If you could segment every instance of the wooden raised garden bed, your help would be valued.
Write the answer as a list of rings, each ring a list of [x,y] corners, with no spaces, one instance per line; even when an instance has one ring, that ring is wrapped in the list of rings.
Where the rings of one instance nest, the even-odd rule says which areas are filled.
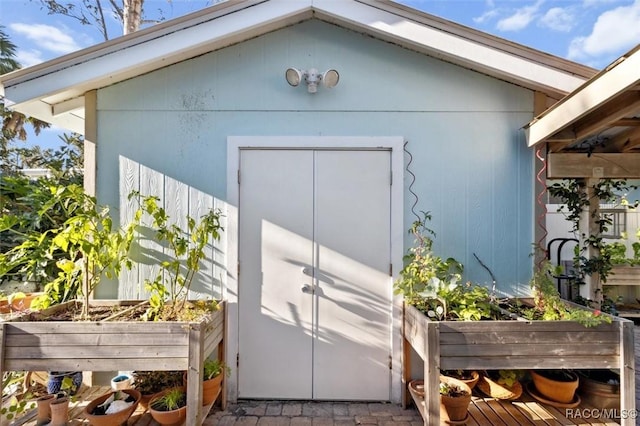
[[[208,315],[199,321],[186,322],[100,321],[72,322],[53,321],[31,322],[0,322],[0,376],[3,371],[105,371],[128,370],[188,370],[187,403],[187,425],[200,425],[206,416],[202,409],[202,370],[204,359],[217,349],[218,358],[222,359],[225,328],[225,304],[221,301],[219,310]],[[132,305],[138,302],[118,301],[94,301],[93,305]],[[222,396],[224,402],[225,394],[223,389]]]
[[[501,321],[432,321],[413,306],[405,305],[403,331],[404,352],[403,375],[405,386],[410,376],[409,349],[413,348],[424,361],[425,400],[418,407],[423,416],[425,425],[440,425],[440,407],[438,390],[440,369],[467,369],[481,370],[494,369],[551,369],[556,368],[579,369],[600,369],[611,368],[620,370],[621,412],[635,410],[634,341],[633,322],[617,317],[611,324],[602,324],[596,327],[587,328],[574,321],[531,321],[523,320]],[[620,420],[623,426],[635,425],[635,419],[625,418]]]

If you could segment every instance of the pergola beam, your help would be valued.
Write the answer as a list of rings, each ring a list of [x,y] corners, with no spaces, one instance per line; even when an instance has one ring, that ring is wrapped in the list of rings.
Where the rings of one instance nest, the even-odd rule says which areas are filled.
[[[618,179],[631,178],[636,179],[640,178],[640,153],[596,153],[589,155],[585,153],[549,153],[548,160],[547,178],[552,179],[575,178],[611,178]]]

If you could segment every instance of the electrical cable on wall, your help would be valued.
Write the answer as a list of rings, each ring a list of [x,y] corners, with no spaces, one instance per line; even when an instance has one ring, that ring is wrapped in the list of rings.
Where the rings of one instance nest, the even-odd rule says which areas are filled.
[[[404,152],[409,156],[409,160],[405,168],[407,172],[411,177],[411,182],[409,183],[408,190],[414,197],[414,201],[410,209],[414,216],[416,217],[417,221],[422,220],[415,210],[415,208],[419,201],[419,197],[413,190],[413,186],[416,180],[415,174],[410,170],[410,166],[413,160],[413,156],[412,155],[407,148],[409,141],[405,140],[403,147]]]
[[[547,211],[546,204],[544,197],[547,191],[546,185],[546,181],[544,178],[544,174],[547,168],[546,160],[542,155],[542,147],[539,147],[536,151],[536,157],[541,161],[542,165],[541,169],[536,173],[536,180],[541,184],[542,188],[536,198],[538,204],[541,208],[541,212],[537,219],[537,225],[543,230],[541,237],[537,240],[536,247],[545,255],[538,259],[537,265],[539,270],[548,256],[544,243],[548,234],[548,231],[546,227],[546,217]]]

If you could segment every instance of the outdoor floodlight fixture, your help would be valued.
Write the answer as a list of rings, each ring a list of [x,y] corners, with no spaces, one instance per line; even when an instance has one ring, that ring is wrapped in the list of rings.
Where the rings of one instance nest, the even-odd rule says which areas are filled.
[[[298,86],[303,79],[307,86],[308,93],[316,93],[318,84],[321,82],[325,87],[330,88],[335,87],[339,81],[339,75],[337,71],[333,69],[329,69],[323,73],[319,73],[314,67],[308,70],[299,70],[295,68],[287,68],[285,75],[286,79],[289,84],[294,87]]]

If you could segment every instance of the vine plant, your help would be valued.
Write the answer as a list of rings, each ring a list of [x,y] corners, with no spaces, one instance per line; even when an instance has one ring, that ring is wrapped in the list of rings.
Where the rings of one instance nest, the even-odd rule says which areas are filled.
[[[597,273],[602,282],[606,282],[608,276],[612,269],[611,252],[605,249],[606,244],[603,237],[611,224],[611,220],[605,216],[600,215],[598,211],[591,212],[591,216],[597,225],[596,233],[588,235],[580,232],[580,220],[586,206],[590,205],[585,179],[565,179],[548,187],[550,194],[561,199],[567,210],[566,220],[573,222],[572,230],[574,234],[579,235],[581,243],[577,246],[574,258],[574,267],[577,271],[576,284],[584,284],[586,276],[590,276]],[[634,185],[628,184],[626,180],[603,179],[593,186],[593,197],[597,198],[599,202],[612,203],[616,201],[616,194],[638,188]],[[601,298],[600,289],[596,291],[596,298]],[[591,251],[592,255],[588,256],[587,252],[589,248],[596,249]],[[638,206],[638,200],[634,204]]]

